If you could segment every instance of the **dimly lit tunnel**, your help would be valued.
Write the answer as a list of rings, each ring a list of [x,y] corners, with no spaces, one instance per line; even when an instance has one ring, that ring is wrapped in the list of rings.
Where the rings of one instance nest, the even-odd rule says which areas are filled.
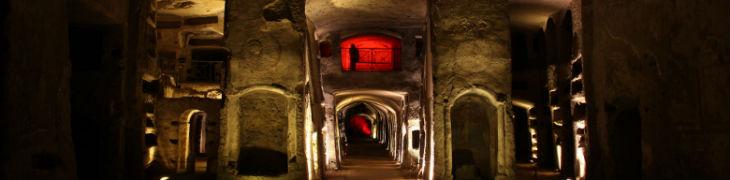
[[[730,1],[722,0],[335,0],[10,0],[0,2],[0,112],[1,116],[0,179],[19,180],[212,180],[312,180],[316,179],[351,180],[397,179],[458,180],[613,180],[730,179],[730,22]]]

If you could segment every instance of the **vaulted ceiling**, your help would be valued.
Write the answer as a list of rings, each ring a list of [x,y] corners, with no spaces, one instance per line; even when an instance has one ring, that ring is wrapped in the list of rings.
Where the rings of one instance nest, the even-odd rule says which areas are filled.
[[[513,26],[522,27],[542,27],[545,23],[550,15],[554,13],[559,10],[567,8],[572,0],[510,0],[509,13],[510,19]]]
[[[424,26],[426,15],[426,0],[308,0],[306,3],[306,14],[313,23],[317,29],[317,34],[334,31],[354,29],[366,29],[412,27]]]

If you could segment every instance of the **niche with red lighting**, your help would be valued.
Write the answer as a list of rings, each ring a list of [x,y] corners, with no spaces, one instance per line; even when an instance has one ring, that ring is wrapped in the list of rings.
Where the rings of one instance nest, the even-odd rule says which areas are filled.
[[[400,69],[400,58],[401,44],[400,39],[384,35],[372,34],[361,35],[348,38],[340,43],[341,50],[342,70],[347,72],[352,71],[377,72],[391,71]]]
[[[352,128],[353,132],[359,134],[357,135],[362,135],[368,137],[372,135],[371,129],[371,125],[368,119],[364,116],[358,115],[356,115],[351,117],[349,124],[350,128]]]

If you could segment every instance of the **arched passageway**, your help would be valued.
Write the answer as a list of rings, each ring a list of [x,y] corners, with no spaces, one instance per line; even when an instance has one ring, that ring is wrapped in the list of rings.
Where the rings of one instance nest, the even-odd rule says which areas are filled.
[[[403,140],[411,135],[403,136],[406,130],[402,130],[401,126],[404,121],[400,117],[402,107],[384,97],[358,94],[340,99],[336,113],[337,124],[335,138],[338,142],[336,153],[341,158],[337,165],[337,170],[328,170],[325,176],[329,179],[411,179],[416,177],[401,169],[401,156],[409,154],[401,146],[413,146]]]

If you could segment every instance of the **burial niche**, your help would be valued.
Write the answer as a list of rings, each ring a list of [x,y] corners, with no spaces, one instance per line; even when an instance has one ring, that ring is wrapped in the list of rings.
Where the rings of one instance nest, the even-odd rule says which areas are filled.
[[[492,106],[485,97],[471,94],[467,94],[457,99],[452,107],[450,112],[452,139],[452,173],[455,179],[492,179],[494,176],[494,170],[496,158],[495,149],[496,139],[493,128],[495,124],[497,116],[496,107]]]

